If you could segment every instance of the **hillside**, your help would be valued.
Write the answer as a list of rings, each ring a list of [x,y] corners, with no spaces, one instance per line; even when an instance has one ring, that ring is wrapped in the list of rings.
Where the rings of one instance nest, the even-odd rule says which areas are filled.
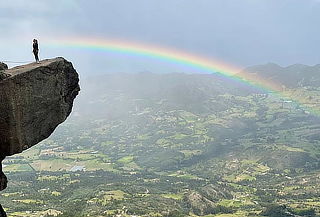
[[[284,85],[289,88],[294,88],[306,86],[319,87],[320,83],[320,64],[312,66],[309,66],[301,64],[296,64],[285,67],[282,67],[273,63],[269,63],[264,65],[258,65],[246,68],[246,69],[242,70],[249,73],[255,73],[262,77],[266,79],[278,82]]]
[[[16,216],[46,215],[49,211],[59,216],[149,216],[276,216],[285,213],[289,215],[314,216],[320,213],[320,151],[319,147],[320,117],[307,109],[292,102],[213,75],[165,74],[140,73],[142,74],[120,74],[97,77],[82,81],[82,92],[75,104],[74,112],[66,124],[59,127],[55,134],[41,144],[20,155],[9,158],[4,162],[4,170],[9,172],[9,177],[18,181],[3,193],[5,207],[14,207],[7,212]],[[286,90],[300,96],[306,95],[311,97],[309,103],[317,107],[320,100],[320,88],[307,86],[301,87],[296,83],[296,88]],[[30,185],[31,189],[25,189],[24,185]],[[20,212],[28,210],[30,215]]]

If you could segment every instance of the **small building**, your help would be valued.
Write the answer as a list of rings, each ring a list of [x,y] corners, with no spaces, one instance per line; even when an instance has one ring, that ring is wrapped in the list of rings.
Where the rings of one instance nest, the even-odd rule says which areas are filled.
[[[73,166],[70,170],[70,172],[84,171],[85,171],[85,166]]]

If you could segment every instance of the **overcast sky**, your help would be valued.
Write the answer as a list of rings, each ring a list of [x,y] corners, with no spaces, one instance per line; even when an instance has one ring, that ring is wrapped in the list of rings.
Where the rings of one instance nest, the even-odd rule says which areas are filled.
[[[28,61],[33,59],[31,51],[31,42],[34,37],[39,38],[40,44],[40,58],[47,58],[57,56],[63,56],[72,61],[81,75],[116,72],[139,72],[143,71],[166,72],[183,71],[189,69],[164,62],[134,57],[130,58],[119,55],[112,55],[84,50],[60,49],[48,47],[40,43],[48,38],[62,38],[76,35],[82,37],[120,38],[124,40],[135,41],[169,47],[198,55],[205,56],[243,67],[271,62],[277,63],[283,66],[296,63],[312,65],[320,63],[320,0],[53,0],[1,0],[0,7],[0,37],[1,41],[0,52],[0,60]]]

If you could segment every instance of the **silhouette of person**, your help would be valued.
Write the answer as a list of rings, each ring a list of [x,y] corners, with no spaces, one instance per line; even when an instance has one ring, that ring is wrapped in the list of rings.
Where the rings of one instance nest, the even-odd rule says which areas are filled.
[[[39,61],[38,52],[39,54],[39,48],[37,39],[33,39],[33,53],[35,57],[36,62],[38,63]]]

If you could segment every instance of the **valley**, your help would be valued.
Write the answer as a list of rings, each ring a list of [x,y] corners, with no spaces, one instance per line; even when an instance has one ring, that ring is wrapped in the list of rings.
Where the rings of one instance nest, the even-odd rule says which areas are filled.
[[[168,216],[172,217],[185,216],[227,217],[238,216],[314,216],[320,215],[320,118],[317,114],[320,101],[320,88],[313,86],[294,87],[286,89],[286,98],[238,83],[226,84],[222,79],[208,75],[169,74],[167,75],[143,74],[135,75],[114,75],[87,82],[71,117],[49,138],[40,144],[21,154],[9,157],[4,162],[4,170],[10,180],[10,187],[1,193],[1,200],[9,216],[65,216]],[[293,100],[288,100],[288,96],[306,103],[304,105]]]

